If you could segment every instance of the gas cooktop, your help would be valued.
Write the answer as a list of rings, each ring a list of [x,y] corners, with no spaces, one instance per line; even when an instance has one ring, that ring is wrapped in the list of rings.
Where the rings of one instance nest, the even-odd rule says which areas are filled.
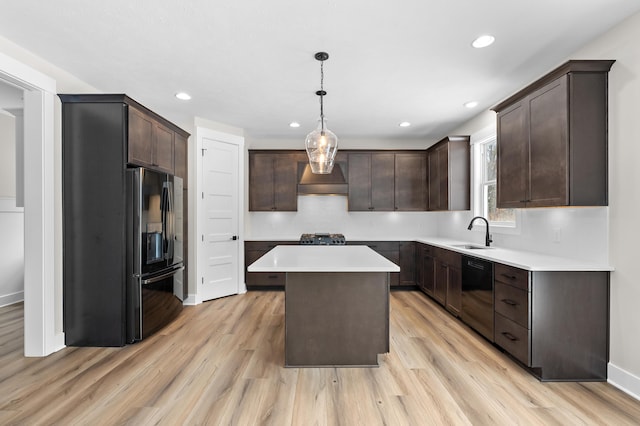
[[[314,234],[302,234],[300,238],[299,243],[303,245],[346,245],[346,240],[343,234],[316,233]]]

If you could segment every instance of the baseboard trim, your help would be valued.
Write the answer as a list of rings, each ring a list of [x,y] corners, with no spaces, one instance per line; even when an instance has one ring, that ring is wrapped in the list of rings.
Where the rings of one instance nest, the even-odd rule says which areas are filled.
[[[637,376],[609,362],[608,367],[608,382],[636,399],[640,401],[640,377]]]
[[[0,307],[11,305],[16,303],[21,302],[24,300],[24,291],[14,293],[0,296]]]
[[[186,298],[183,301],[183,305],[188,306],[194,306],[202,302],[198,302],[196,294],[188,294]]]

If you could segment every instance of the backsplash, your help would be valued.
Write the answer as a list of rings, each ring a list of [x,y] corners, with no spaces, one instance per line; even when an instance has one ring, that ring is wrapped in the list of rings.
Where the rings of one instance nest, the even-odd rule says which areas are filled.
[[[436,235],[438,223],[434,213],[424,212],[348,212],[347,196],[298,196],[298,212],[249,212],[245,219],[245,240],[297,240],[302,233],[328,232],[344,234],[347,240],[414,240],[417,236],[430,235]]]
[[[502,233],[494,227],[490,228],[493,239],[492,245],[505,248],[535,252],[557,256],[601,263],[609,263],[608,236],[608,207],[581,207],[577,208],[536,208],[520,210],[518,230]],[[437,236],[484,244],[485,227],[483,223],[477,221],[472,231],[466,229],[473,215],[468,211],[463,212],[439,212]]]
[[[478,221],[472,231],[467,230],[468,223],[473,216],[470,211],[444,212],[348,212],[347,196],[298,196],[298,212],[249,212],[245,221],[245,240],[297,240],[302,233],[328,232],[344,234],[347,240],[413,240],[420,237],[437,236],[484,244],[485,225]],[[501,233],[496,227],[491,228],[494,246],[540,253],[608,264],[608,207],[584,207],[580,208],[552,208],[520,209],[518,230]]]

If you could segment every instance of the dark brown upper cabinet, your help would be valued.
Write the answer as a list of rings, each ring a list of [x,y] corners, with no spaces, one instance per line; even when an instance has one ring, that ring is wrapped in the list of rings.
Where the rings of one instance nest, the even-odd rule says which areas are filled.
[[[414,153],[399,153],[395,154],[395,210],[402,211],[425,211],[427,208],[427,158],[425,152],[416,152]]]
[[[249,211],[297,211],[297,204],[298,162],[306,159],[304,152],[290,151],[249,151]]]
[[[497,206],[503,208],[570,206],[596,206],[607,205],[607,112],[608,72],[615,60],[572,60],[564,64],[493,108],[497,113]]]
[[[348,156],[349,168],[349,175],[348,210],[353,211],[394,211],[394,185],[395,167],[394,163],[395,157],[394,153],[380,152],[375,153],[369,152],[350,152]]]
[[[426,157],[424,152],[395,151],[359,152],[351,150],[348,154],[349,168],[349,187],[348,202],[350,211],[426,211]]]
[[[187,137],[177,133],[175,133],[174,146],[174,154],[175,176],[181,177],[183,180],[183,189],[188,189],[187,157],[187,153],[188,139]]]
[[[128,163],[149,167],[157,170],[172,174],[175,172],[174,157],[174,137],[175,133],[173,130],[143,111],[130,106],[128,118],[129,122],[128,137]]]
[[[433,211],[460,210],[470,210],[470,136],[447,136],[427,150],[428,168],[428,210]]]

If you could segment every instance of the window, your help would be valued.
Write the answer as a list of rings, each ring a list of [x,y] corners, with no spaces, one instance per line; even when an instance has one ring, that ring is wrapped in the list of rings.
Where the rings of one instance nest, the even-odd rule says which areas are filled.
[[[494,137],[480,144],[480,158],[481,164],[480,183],[480,197],[481,215],[487,218],[492,225],[511,227],[515,227],[516,217],[516,213],[515,209],[501,209],[496,207],[497,199],[497,187],[496,183],[497,169],[497,146],[495,137]]]

